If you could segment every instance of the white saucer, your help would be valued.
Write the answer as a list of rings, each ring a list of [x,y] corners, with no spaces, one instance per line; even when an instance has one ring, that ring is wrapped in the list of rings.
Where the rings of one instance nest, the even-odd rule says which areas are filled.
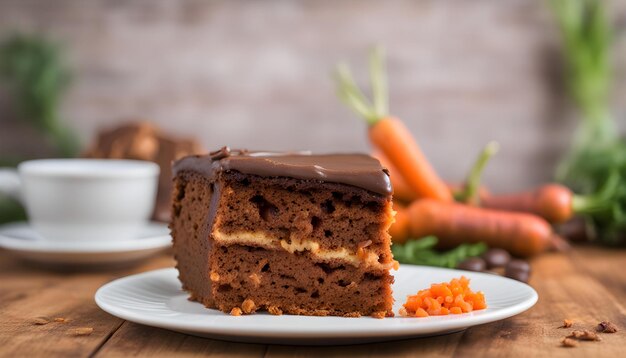
[[[396,317],[381,319],[366,317],[355,318],[298,316],[288,315],[274,316],[264,313],[235,317],[188,300],[188,293],[182,292],[177,270],[172,268],[147,272],[118,279],[101,287],[95,295],[96,304],[105,311],[120,318],[134,322],[204,337],[243,342],[289,344],[332,345],[385,341],[455,332],[473,326],[501,320],[518,314],[532,307],[538,299],[537,293],[529,286],[520,282],[492,274],[407,265],[402,265],[395,273],[394,293]],[[470,288],[485,292],[488,308],[467,314],[418,318],[406,318],[398,316],[398,310],[406,300],[406,296],[428,287],[433,283],[448,281],[463,274],[471,279]]]
[[[94,267],[129,264],[153,255],[171,246],[171,238],[166,224],[154,222],[148,224],[136,239],[128,240],[113,240],[97,242],[84,241],[78,242],[68,242],[45,240],[26,222],[21,222],[0,226],[0,247],[9,250],[18,256],[26,260],[38,263],[59,266],[90,266]]]

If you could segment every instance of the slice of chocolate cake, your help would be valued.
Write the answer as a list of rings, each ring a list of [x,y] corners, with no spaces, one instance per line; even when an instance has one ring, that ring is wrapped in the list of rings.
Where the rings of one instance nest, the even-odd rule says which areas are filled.
[[[390,238],[387,231],[393,220],[390,182],[385,170],[376,159],[365,155],[307,155],[230,151],[225,148],[206,156],[190,156],[177,161],[173,166],[174,176],[173,208],[171,227],[180,279],[193,300],[235,315],[265,310],[272,314],[332,315],[354,317],[369,315],[377,317],[392,316],[391,268],[397,265],[390,250]]]

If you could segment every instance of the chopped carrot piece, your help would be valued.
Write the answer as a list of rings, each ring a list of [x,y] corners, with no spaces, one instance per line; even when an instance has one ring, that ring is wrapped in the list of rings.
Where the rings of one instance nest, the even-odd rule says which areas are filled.
[[[462,302],[461,305],[461,309],[462,309],[464,313],[472,312],[473,310],[473,305],[467,302]]]
[[[428,315],[430,316],[434,316],[439,315],[439,309],[435,309],[431,308],[427,310]]]
[[[469,279],[463,276],[462,277],[453,279],[448,283],[442,283],[432,284],[430,288],[418,291],[415,295],[407,296],[407,302],[403,305],[406,312],[405,316],[424,317],[442,315],[467,313],[476,310],[485,309],[487,306],[483,292],[473,292],[469,286]]]

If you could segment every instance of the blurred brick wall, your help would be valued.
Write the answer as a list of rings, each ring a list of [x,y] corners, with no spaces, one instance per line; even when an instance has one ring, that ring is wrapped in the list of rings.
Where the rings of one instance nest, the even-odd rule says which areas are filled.
[[[518,189],[550,178],[555,163],[566,147],[575,120],[560,94],[558,39],[544,0],[331,1],[257,1],[135,0],[131,1],[29,0],[0,0],[0,39],[14,30],[39,31],[65,43],[70,60],[78,76],[64,107],[64,116],[86,143],[99,127],[111,126],[128,117],[146,118],[175,133],[198,136],[206,148],[224,146],[269,149],[308,149],[319,151],[367,151],[365,126],[337,101],[329,74],[337,60],[345,59],[354,65],[360,83],[367,84],[366,54],[371,44],[380,43],[387,47],[392,111],[405,120],[438,170],[450,181],[461,180],[480,148],[492,138],[502,142],[501,152],[488,167],[487,181],[494,189]],[[0,96],[0,152],[45,153],[35,135],[13,120]],[[618,73],[618,93],[625,93],[623,62]],[[615,0],[612,8],[617,21],[626,6]],[[625,103],[616,101],[616,114],[624,119]],[[618,37],[618,49],[626,48],[621,32]],[[620,49],[617,56],[626,59]]]

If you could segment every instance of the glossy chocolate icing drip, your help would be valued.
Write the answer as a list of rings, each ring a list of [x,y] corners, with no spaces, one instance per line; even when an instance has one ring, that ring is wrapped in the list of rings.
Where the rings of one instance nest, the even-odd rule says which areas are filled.
[[[337,154],[315,155],[287,153],[252,152],[242,150],[232,151],[225,147],[217,151],[204,156],[188,156],[174,163],[173,170],[174,175],[181,171],[190,170],[201,173],[211,179],[215,177],[220,171],[238,171],[242,173],[267,177],[286,177],[309,180],[315,180],[345,184],[362,188],[381,195],[392,195],[392,190],[388,173],[375,158],[362,154]]]

